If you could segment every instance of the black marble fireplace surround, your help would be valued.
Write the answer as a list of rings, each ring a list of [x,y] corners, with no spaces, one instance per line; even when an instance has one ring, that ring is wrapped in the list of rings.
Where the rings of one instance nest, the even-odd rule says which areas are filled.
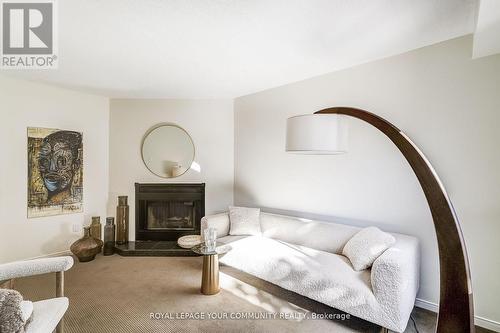
[[[135,224],[136,228],[135,232],[137,241],[151,240],[156,241],[175,241],[182,236],[192,234],[199,234],[201,219],[205,213],[205,183],[198,184],[178,183],[174,184],[163,183],[147,184],[135,183]]]
[[[191,250],[180,248],[177,244],[177,239],[185,235],[200,234],[201,219],[205,214],[205,183],[135,183],[135,241],[124,245],[117,245],[115,249],[117,253],[127,256],[184,256],[195,255]]]

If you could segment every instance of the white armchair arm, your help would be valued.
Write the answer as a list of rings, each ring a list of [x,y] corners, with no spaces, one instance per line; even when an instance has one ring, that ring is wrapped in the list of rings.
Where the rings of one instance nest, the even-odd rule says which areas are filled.
[[[414,305],[416,296],[419,286],[419,273],[420,260],[418,240],[413,237],[398,235],[396,244],[383,253],[380,257],[376,259],[372,266],[371,273],[371,280],[373,292],[377,300],[385,313],[390,313],[394,320],[394,325],[402,332],[405,328]]]
[[[217,231],[217,238],[223,237],[228,235],[230,226],[229,216],[227,212],[217,214],[204,216],[201,220],[201,234],[203,238],[203,233],[206,228],[211,227],[215,228]]]
[[[7,280],[15,278],[31,276],[41,274],[49,273],[66,271],[72,267],[73,263],[73,258],[70,256],[62,256],[64,257],[45,258],[14,262],[0,265],[0,281]]]

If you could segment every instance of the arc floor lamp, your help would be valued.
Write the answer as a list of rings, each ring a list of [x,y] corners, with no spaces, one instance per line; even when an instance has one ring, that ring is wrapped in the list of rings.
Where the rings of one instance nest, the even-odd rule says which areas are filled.
[[[440,268],[440,298],[438,318],[436,333],[475,333],[473,309],[473,297],[467,252],[457,216],[444,187],[430,163],[419,149],[403,132],[386,120],[372,113],[359,109],[347,107],[334,107],[318,111],[313,114],[292,117],[287,120],[287,131],[286,150],[290,152],[321,154],[334,154],[347,152],[347,125],[344,116],[350,116],[364,121],[374,126],[386,135],[397,147],[407,160],[416,175],[424,193],[432,214],[438,244]]]

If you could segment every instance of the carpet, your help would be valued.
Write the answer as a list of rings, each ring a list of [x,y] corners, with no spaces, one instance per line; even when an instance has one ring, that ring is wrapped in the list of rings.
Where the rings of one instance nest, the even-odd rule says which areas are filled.
[[[347,319],[343,313],[228,267],[221,267],[220,283],[221,293],[211,296],[201,295],[200,288],[202,257],[123,257],[116,255],[104,257],[100,254],[94,261],[86,263],[75,263],[74,267],[65,274],[65,293],[71,302],[65,317],[65,333],[164,332],[317,332],[380,332],[380,327],[354,317]],[[15,287],[26,299],[38,300],[55,297],[55,274],[48,274],[15,280]],[[421,311],[415,314],[421,332],[433,332],[435,316]],[[312,319],[313,313],[317,313],[329,319]],[[411,321],[406,332],[414,332]]]

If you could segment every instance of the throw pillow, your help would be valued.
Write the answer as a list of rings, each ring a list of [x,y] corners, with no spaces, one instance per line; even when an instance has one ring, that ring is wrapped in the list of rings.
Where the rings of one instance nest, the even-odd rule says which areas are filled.
[[[0,289],[0,332],[24,332],[24,327],[30,319],[33,309],[32,303],[28,301],[23,301],[23,298],[20,293],[14,290],[6,289]]]
[[[358,271],[369,268],[378,257],[386,250],[396,242],[395,238],[391,235],[375,227],[369,227],[363,229],[353,236],[346,244],[343,249],[342,254],[349,258],[355,270]]]
[[[229,235],[261,235],[260,216],[260,208],[235,207],[231,206],[229,208],[230,228]]]

